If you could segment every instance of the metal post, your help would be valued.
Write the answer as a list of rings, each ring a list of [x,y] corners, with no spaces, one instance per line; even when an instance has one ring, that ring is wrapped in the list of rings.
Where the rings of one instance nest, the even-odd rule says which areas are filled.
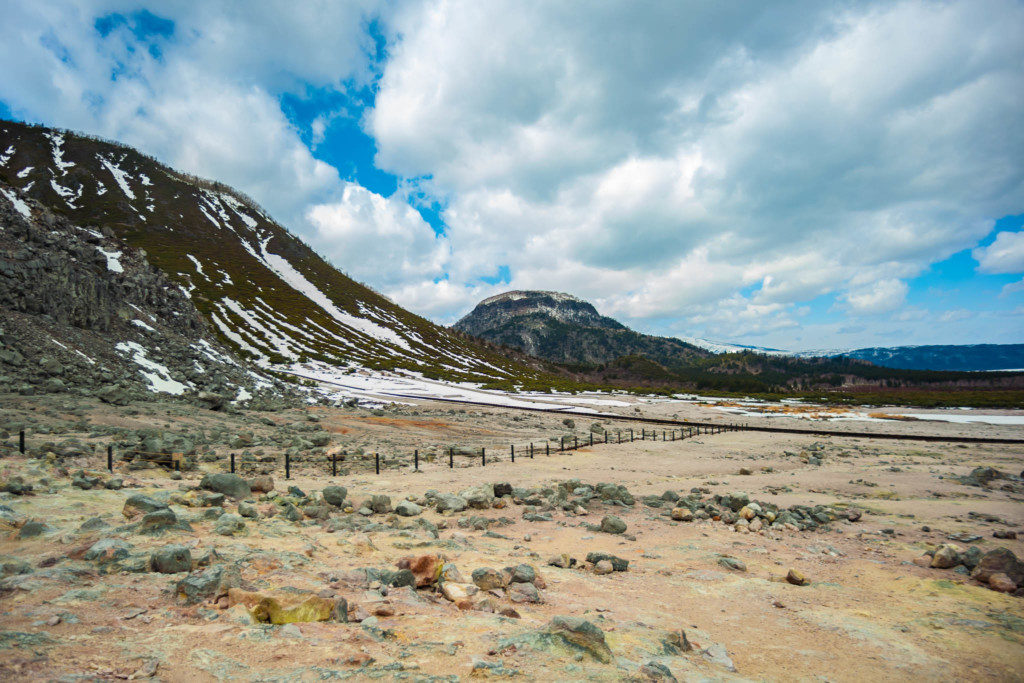
[[[287,450],[285,453],[285,460],[286,480],[290,478],[290,454]]]
[[[231,451],[230,456],[230,473],[234,474],[235,472],[235,453]]]
[[[454,469],[453,459],[454,451],[454,447],[450,447],[449,452],[449,459],[450,469]]]
[[[641,431],[641,439],[643,442],[646,438],[646,430],[644,427]]]
[[[668,440],[665,438],[665,433],[666,433],[664,429],[663,431],[663,441],[664,441]]]
[[[546,455],[549,456],[550,456],[550,442],[546,442]]]
[[[514,463],[515,461],[515,449],[514,444],[510,445],[511,462]]]
[[[622,440],[621,435],[621,430],[617,430],[617,443],[620,444],[621,444]]]
[[[593,434],[591,431],[589,440],[589,444],[592,448],[593,444]]]
[[[634,440],[634,433],[632,428],[630,428],[630,442],[631,444]]]
[[[414,469],[418,471],[418,464],[419,460],[418,455],[418,449],[414,449]]]
[[[334,454],[331,456],[332,460],[332,477],[337,477],[337,454]]]
[[[380,473],[380,458],[379,453],[375,453],[375,473],[379,475]]]
[[[22,455],[24,455],[26,450],[25,445],[25,431],[20,429],[19,436],[19,450]]]
[[[482,466],[486,466],[486,460],[485,449],[483,446],[481,449],[481,454]]]
[[[529,449],[530,454],[530,458],[533,459],[534,457],[534,445],[532,441],[530,444],[530,451]]]
[[[174,463],[174,469],[176,472],[180,472],[180,460],[175,460]]]
[[[575,436],[573,437],[574,441],[574,445],[573,449],[577,451],[579,447],[578,442],[578,438]]]
[[[112,455],[113,451],[112,446],[108,444],[107,449],[107,463],[108,471],[112,473],[113,471],[113,459]]]

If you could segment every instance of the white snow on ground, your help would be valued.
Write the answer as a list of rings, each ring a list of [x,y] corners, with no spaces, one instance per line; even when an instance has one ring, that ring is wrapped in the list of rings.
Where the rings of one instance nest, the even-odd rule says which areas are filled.
[[[7,149],[0,157],[0,166],[5,166],[10,159],[15,153],[15,147],[12,145],[7,148]]]
[[[132,319],[131,323],[152,333],[156,333],[155,329],[143,321],[138,319]]]
[[[244,223],[251,229],[255,229],[257,226],[257,221],[243,211],[244,205],[236,199],[230,195],[222,192],[219,196]]]
[[[97,181],[97,188],[96,192],[97,196],[101,196],[105,194],[107,190],[106,186],[101,182]]]
[[[53,179],[50,180],[51,187],[54,191],[56,193],[63,198],[70,208],[77,208],[74,202],[76,200],[81,196],[81,186],[77,192],[69,188],[62,186]]]
[[[299,357],[289,342],[300,347],[295,341],[280,335],[275,331],[270,329],[252,312],[242,306],[236,301],[227,296],[215,305],[226,307],[242,319],[249,328],[258,332],[281,355],[291,360],[295,360]]]
[[[280,256],[267,252],[267,245],[271,237],[266,237],[260,244],[260,254],[256,253],[248,242],[243,240],[243,244],[251,254],[274,272],[291,287],[303,294],[339,322],[372,338],[380,340],[411,351],[409,343],[392,330],[342,311],[322,292],[293,267],[287,260]]]
[[[29,206],[13,192],[0,188],[0,192],[13,204],[14,208],[26,218],[31,218],[31,212]]]
[[[200,352],[213,361],[237,366],[238,364],[229,356],[214,348],[207,340],[203,339],[198,342],[191,344],[192,348]]]
[[[107,251],[100,247],[97,247],[97,251],[101,253],[106,257],[108,270],[113,272],[122,273],[124,272],[123,267],[119,260],[122,254],[122,251]]]
[[[63,151],[62,147],[64,140],[64,135],[61,133],[44,133],[44,136],[50,140],[52,147],[51,151],[54,162],[60,172],[60,175],[65,175],[68,169],[76,165],[72,162],[65,162],[63,159]]]
[[[116,183],[128,198],[132,200],[136,198],[134,193],[130,188],[127,182],[129,175],[114,163],[100,155],[96,156],[112,175]]]
[[[218,229],[222,227],[219,222],[210,215],[202,204],[198,204],[197,206],[203,214],[214,226],[218,228]]]
[[[864,411],[851,410],[844,413],[792,414],[765,412],[758,408],[767,404],[750,401],[744,401],[741,407],[714,406],[714,409],[741,417],[755,417],[772,419],[785,418],[813,421],[829,421],[893,422],[892,419],[876,417]],[[1024,425],[1024,415],[999,415],[940,413],[899,412],[901,413],[888,413],[894,418],[906,417],[918,420],[940,421],[954,423],[979,423],[995,425]],[[813,408],[814,404],[799,403]],[[787,401],[787,403],[794,404],[799,402]]]
[[[266,359],[265,354],[250,344],[244,339],[231,327],[224,322],[215,312],[211,312],[210,317],[221,332],[229,339],[236,344],[242,349],[254,355],[260,359]]]
[[[190,254],[186,254],[186,257],[191,260],[194,264],[196,268],[197,272],[205,278],[207,277],[203,271],[201,262],[197,258]]]
[[[133,362],[140,366],[140,372],[146,377],[152,391],[179,395],[185,392],[189,386],[172,379],[169,371],[166,367],[147,358],[146,350],[139,344],[135,342],[120,342],[114,348],[123,353],[131,353]]]
[[[78,349],[74,349],[73,351],[84,358],[89,364],[95,365],[96,361]]]
[[[18,178],[22,179],[26,177],[33,170],[34,166],[27,166],[21,171],[17,175]]]
[[[98,231],[76,225],[75,227],[79,230],[87,233],[97,238],[102,239],[103,235]]]
[[[248,400],[252,398],[252,394],[243,386],[239,386],[237,395],[234,401],[239,402]]]
[[[139,173],[138,176],[142,185],[147,186],[152,186],[153,184],[149,178],[146,174]]]
[[[297,376],[321,382],[342,389],[337,393],[337,397],[362,398],[412,398],[450,400],[507,407],[530,408],[557,412],[571,409],[597,415],[603,414],[588,408],[518,399],[500,392],[487,391],[433,381],[416,376],[400,376],[384,373],[361,370],[351,374],[345,374],[337,368],[321,363],[293,364],[286,371]]]

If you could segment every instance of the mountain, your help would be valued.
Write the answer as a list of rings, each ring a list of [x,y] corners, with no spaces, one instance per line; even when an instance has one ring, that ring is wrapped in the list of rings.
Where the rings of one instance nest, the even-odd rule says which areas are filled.
[[[985,371],[1018,370],[1024,368],[1024,344],[929,345],[886,347],[871,347],[856,349],[822,349],[802,351],[787,351],[778,349],[712,341],[700,338],[679,337],[684,341],[716,354],[733,353],[748,351],[768,355],[789,356],[799,358],[848,358],[866,361],[878,366],[898,369],[948,371]]]
[[[511,291],[482,300],[471,312],[453,325],[454,329],[494,343],[521,350],[529,355],[562,364],[597,364],[610,362],[622,357],[638,355],[660,363],[673,363],[708,356],[708,352],[674,338],[645,335],[631,330],[619,322],[599,314],[592,304],[569,294],[545,291]]]
[[[893,368],[928,370],[976,371],[1021,370],[1024,366],[1024,344],[978,344],[974,345],[934,345],[891,347],[869,347],[841,353],[836,355],[868,361],[876,365]]]
[[[0,121],[0,203],[6,203],[10,220],[41,226],[57,225],[63,240],[73,239],[75,251],[62,257],[90,269],[117,290],[134,275],[117,270],[133,263],[156,272],[154,279],[138,285],[134,297],[111,303],[115,318],[131,317],[139,299],[174,299],[176,308],[159,307],[150,311],[162,330],[188,318],[209,331],[199,334],[259,368],[308,361],[322,361],[331,365],[417,372],[429,377],[463,381],[505,381],[536,376],[536,369],[413,314],[346,276],[274,220],[255,201],[222,184],[178,172],[127,146],[87,136],[9,121]],[[50,310],[33,310],[30,291],[23,291],[5,305],[21,313],[50,314]],[[50,244],[37,243],[27,260],[61,247],[53,237]],[[127,333],[128,329],[113,320],[104,332]],[[387,258],[386,254],[351,254],[352,259]],[[84,275],[74,279],[74,286],[90,287]],[[66,320],[73,326],[83,322],[74,315]],[[184,314],[185,301],[198,315]],[[30,278],[17,286],[36,287]],[[152,320],[143,316],[138,319],[155,327]],[[18,235],[29,229],[19,224]]]

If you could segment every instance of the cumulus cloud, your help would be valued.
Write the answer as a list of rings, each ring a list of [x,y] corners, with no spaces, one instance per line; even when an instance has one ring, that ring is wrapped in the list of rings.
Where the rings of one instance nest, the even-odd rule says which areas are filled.
[[[1008,232],[1004,231],[998,233],[994,242],[988,246],[975,249],[972,253],[978,264],[979,271],[987,273],[1015,273],[1024,272],[1024,232]]]
[[[610,311],[632,311],[639,317],[677,316],[712,293],[722,301],[757,282],[756,304],[790,304],[841,291],[853,312],[892,310],[906,295],[905,279],[985,236],[995,218],[1020,209],[1024,131],[1018,116],[1024,102],[1024,75],[1017,66],[1023,56],[1024,7],[1015,2],[933,3],[912,1],[852,5],[841,11],[825,2],[749,8],[680,3],[578,8],[568,3],[493,3],[431,2],[406,8],[394,21],[395,40],[368,123],[379,144],[378,164],[404,175],[431,175],[434,192],[449,199],[445,218],[453,251],[452,278],[472,278],[507,261],[516,287],[535,282],[537,272],[594,276],[575,280],[575,291],[591,289]]]
[[[376,285],[387,290],[411,281],[421,281],[442,276],[450,252],[446,240],[438,237],[418,212],[399,196],[387,198],[349,182],[338,201],[311,206],[306,216],[317,232],[315,242],[337,263],[344,264],[348,273],[358,279],[372,279]]]
[[[1024,186],[1024,71],[1024,5],[1013,0],[754,3],[620,3],[440,0],[295,4],[276,0],[240,5],[170,1],[150,8],[171,25],[148,35],[140,3],[123,0],[86,0],[81,2],[5,3],[0,33],[0,98],[17,116],[124,140],[175,166],[238,186],[349,272],[421,314],[449,323],[485,296],[509,287],[565,290],[594,301],[602,311],[643,327],[743,338],[751,334],[818,347],[813,335],[838,339],[851,325],[809,323],[803,303],[827,295],[838,297],[840,314],[881,316],[905,305],[908,280],[955,252],[976,246],[1001,216],[1020,212]],[[316,88],[335,93],[371,85],[378,94],[361,121],[377,145],[377,165],[440,203],[444,231],[438,236],[409,205],[412,194],[375,195],[318,158],[336,116],[361,117],[361,112],[322,110],[300,135],[281,110],[279,97]],[[982,273],[1024,271],[1021,233],[1001,232],[992,245],[973,251]],[[967,324],[928,313],[885,329],[887,334]],[[512,272],[509,285],[485,284],[501,265]]]

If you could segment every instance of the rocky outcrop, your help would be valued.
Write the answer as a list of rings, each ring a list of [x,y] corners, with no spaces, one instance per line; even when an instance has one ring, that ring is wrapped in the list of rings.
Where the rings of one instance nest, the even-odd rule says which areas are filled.
[[[455,324],[455,329],[490,342],[518,349],[533,356],[557,363],[606,363],[625,356],[640,355],[658,362],[670,364],[683,360],[707,356],[707,352],[677,339],[639,334],[611,318],[600,315],[592,304],[569,294],[543,291],[512,291],[483,300],[470,313]]]

